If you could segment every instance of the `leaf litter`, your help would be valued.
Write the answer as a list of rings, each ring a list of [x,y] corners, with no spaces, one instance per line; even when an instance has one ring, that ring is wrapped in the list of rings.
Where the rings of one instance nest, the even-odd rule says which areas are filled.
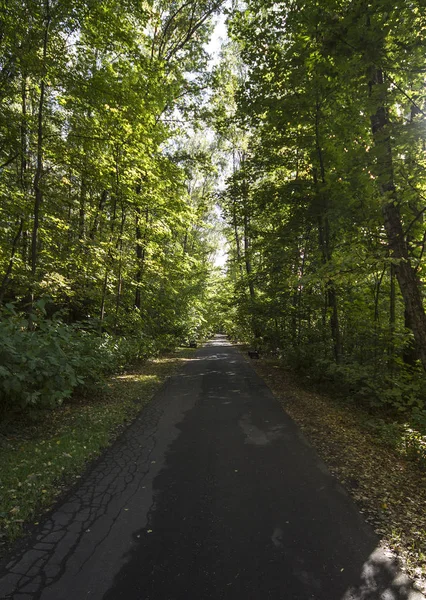
[[[404,457],[366,426],[370,415],[358,406],[340,402],[336,399],[304,388],[294,375],[275,360],[264,359],[251,364],[267,384],[291,418],[297,423],[333,474],[352,496],[360,511],[381,539],[381,544],[397,557],[402,569],[413,579],[416,589],[426,593],[426,483],[425,470],[418,464]]]

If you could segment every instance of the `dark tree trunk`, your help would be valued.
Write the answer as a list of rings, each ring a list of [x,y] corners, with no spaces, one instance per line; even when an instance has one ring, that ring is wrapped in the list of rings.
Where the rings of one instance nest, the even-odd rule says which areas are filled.
[[[255,291],[254,284],[252,278],[252,267],[250,255],[249,220],[247,213],[245,212],[243,221],[244,223],[244,259],[249,290],[250,298],[253,304],[255,301]]]
[[[118,274],[117,281],[116,299],[115,314],[115,322],[114,327],[116,335],[118,330],[118,317],[120,308],[122,291],[123,281],[122,273],[123,259],[123,243],[124,227],[126,219],[126,215],[124,207],[124,203],[122,203],[122,209],[120,229],[120,234],[119,239],[117,243],[117,248],[119,252]]]
[[[395,339],[396,311],[396,297],[395,274],[395,269],[393,264],[391,264],[390,271],[390,287],[389,310],[389,334],[390,338],[388,352],[389,356],[389,360],[388,362],[391,374],[393,377],[394,365]]]
[[[255,304],[256,300],[256,293],[252,275],[251,251],[250,246],[250,222],[248,214],[248,208],[245,201],[243,222],[244,230],[243,242],[244,244],[244,260],[247,279],[250,299],[252,312],[252,328],[254,335],[256,348],[260,344],[261,332],[258,323]]]
[[[235,198],[231,198],[232,204],[232,221],[234,233],[236,248],[236,257],[237,263],[241,278],[243,278],[243,267],[241,257],[241,243],[239,234],[238,229],[238,222],[237,215],[236,202]],[[233,148],[233,174],[237,173],[237,166],[236,153],[235,148]]]
[[[134,304],[137,309],[141,310],[141,284],[144,264],[145,256],[145,251],[148,228],[149,214],[149,210],[147,206],[145,213],[145,228],[144,235],[142,235],[140,220],[141,211],[139,207],[136,208],[136,247],[137,269],[135,277],[136,283],[135,299]]]
[[[85,177],[83,174],[82,178],[80,192],[79,218],[79,241],[83,241],[85,237],[85,213],[86,197],[87,189]]]
[[[21,90],[21,108],[22,112],[21,117],[21,150],[20,173],[20,180],[22,189],[25,194],[27,187],[26,177],[27,165],[27,118],[27,85],[26,76],[22,75]]]
[[[381,287],[384,276],[387,270],[385,266],[379,278],[377,278],[375,282],[374,295],[374,350],[373,354],[374,358],[374,366],[376,370],[378,363],[379,335],[379,303]]]
[[[387,89],[381,69],[373,68],[370,79],[370,92],[377,102],[376,112],[371,116],[371,127],[377,154],[377,172],[380,191],[384,201],[382,210],[384,225],[396,275],[403,299],[407,317],[412,327],[417,350],[424,369],[426,370],[426,319],[421,292],[420,284],[410,260],[407,242],[404,235],[399,205],[400,201],[394,182],[392,149],[390,137],[388,116],[385,107]]]
[[[314,172],[314,180],[317,190],[317,197],[319,204],[319,214],[318,221],[319,241],[322,258],[324,264],[330,263],[332,256],[330,237],[330,228],[327,214],[328,208],[328,201],[324,191],[326,180],[324,160],[320,137],[320,124],[321,112],[318,98],[316,102],[315,123],[315,136],[316,150],[320,172],[320,186],[316,172]],[[337,364],[340,363],[343,352],[343,348],[339,321],[337,295],[334,283],[330,278],[326,284],[325,310],[331,309],[330,319],[329,321],[333,346],[334,357]]]
[[[23,230],[24,221],[21,217],[19,226],[17,232],[14,237],[12,244],[11,254],[8,266],[0,287],[0,303],[2,303],[7,286],[9,282],[13,267],[14,258],[18,244],[20,238]]]
[[[44,20],[45,22],[42,53],[43,59],[43,74],[40,84],[40,93],[37,120],[37,138],[36,161],[36,167],[33,185],[34,193],[34,202],[33,227],[31,241],[31,257],[30,259],[31,273],[34,280],[38,259],[38,253],[40,212],[43,199],[43,191],[41,187],[41,182],[44,170],[43,159],[44,149],[43,145],[44,139],[44,108],[46,88],[46,71],[47,51],[49,36],[50,21],[51,21],[49,0],[45,0],[44,5]]]
[[[94,218],[93,224],[90,230],[89,238],[93,241],[98,230],[99,222],[107,200],[108,194],[107,190],[103,190],[100,197],[97,211]]]
[[[232,214],[234,234],[236,247],[236,253],[237,255],[236,258],[241,277],[243,274],[243,268],[241,258],[241,244],[238,229],[237,217],[236,212],[236,204],[234,199],[232,207]]]
[[[404,363],[408,366],[414,367],[417,360],[419,360],[419,355],[416,347],[410,338],[410,340],[404,349],[403,356]],[[404,314],[404,320],[405,328],[413,332],[413,327],[411,321],[409,313],[405,309]]]
[[[103,283],[102,288],[101,300],[100,313],[100,332],[102,332],[104,317],[105,319],[105,313],[106,295],[108,283],[108,268],[106,268],[105,271]]]
[[[26,198],[28,193],[27,168],[28,162],[27,158],[28,150],[27,110],[27,84],[26,77],[23,76],[22,89],[22,111],[21,134],[21,160],[20,171],[21,187]],[[29,238],[28,223],[26,218],[23,218],[23,224],[21,254],[23,263],[27,265],[29,250]]]
[[[330,309],[329,322],[333,344],[333,351],[336,364],[340,363],[343,352],[340,327],[338,312],[337,296],[334,284],[332,280],[328,279],[326,283],[325,292],[325,313]],[[326,264],[331,260],[331,255],[329,237],[329,226],[327,217],[323,218],[319,217],[319,243],[321,251],[323,263]]]
[[[110,224],[110,234],[108,247],[108,251],[105,263],[105,271],[104,280],[102,288],[101,304],[100,309],[100,331],[102,332],[105,315],[106,299],[109,278],[109,274],[113,271],[114,263],[114,254],[112,250],[117,216],[117,204],[119,199],[120,187],[119,156],[118,150],[117,152],[115,165],[116,185],[114,192],[111,196],[112,204],[112,214]]]

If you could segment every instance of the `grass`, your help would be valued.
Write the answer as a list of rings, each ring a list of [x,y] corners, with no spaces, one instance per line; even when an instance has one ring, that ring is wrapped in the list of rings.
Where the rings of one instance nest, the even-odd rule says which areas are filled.
[[[343,401],[332,396],[317,393],[303,385],[303,379],[286,370],[278,360],[266,359],[250,363],[267,383],[286,411],[301,428],[306,436],[335,476],[346,488],[367,520],[373,527],[384,545],[399,557],[402,567],[412,578],[421,592],[426,593],[426,480],[423,462],[416,452],[410,453],[403,427],[399,425],[393,426],[382,417],[377,419],[370,413],[353,403]]]
[[[174,353],[142,363],[125,373],[109,379],[104,389],[98,390],[89,397],[80,396],[59,408],[48,412],[36,412],[32,416],[5,424],[0,429],[0,553],[22,534],[26,525],[38,523],[39,515],[50,507],[61,493],[79,478],[87,463],[99,455],[103,449],[113,441],[126,424],[130,423],[153,396],[168,376],[172,374],[193,354],[194,350],[180,349]]]

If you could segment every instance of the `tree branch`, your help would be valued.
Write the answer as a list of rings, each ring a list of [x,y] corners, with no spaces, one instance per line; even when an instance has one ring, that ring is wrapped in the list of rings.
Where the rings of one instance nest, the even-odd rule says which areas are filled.
[[[18,158],[19,154],[17,154],[15,155],[7,160],[7,161],[0,165],[0,169],[2,169],[6,167],[11,163],[17,158]]]

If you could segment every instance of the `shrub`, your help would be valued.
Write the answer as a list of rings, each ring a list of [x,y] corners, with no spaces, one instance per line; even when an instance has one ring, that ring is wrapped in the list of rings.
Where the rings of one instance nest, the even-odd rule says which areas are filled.
[[[43,304],[39,303],[38,314],[30,331],[27,318],[14,312],[13,307],[9,306],[0,316],[0,412],[21,411],[29,407],[46,408],[53,408],[60,405],[70,396],[77,387],[92,388],[102,383],[106,374],[120,371],[131,362],[155,355],[167,348],[176,347],[175,339],[171,335],[160,336],[155,340],[142,334],[129,337],[120,337],[98,333],[86,323],[67,324],[58,319],[46,319],[43,310]]]
[[[37,329],[31,332],[27,329],[25,320],[17,318],[10,318],[0,320],[0,401],[2,409],[22,409],[29,406],[53,407],[62,403],[65,398],[69,397],[76,386],[84,382],[76,367],[77,359],[70,360],[69,354],[73,345],[71,340],[72,334],[62,324],[45,322],[41,323]]]

